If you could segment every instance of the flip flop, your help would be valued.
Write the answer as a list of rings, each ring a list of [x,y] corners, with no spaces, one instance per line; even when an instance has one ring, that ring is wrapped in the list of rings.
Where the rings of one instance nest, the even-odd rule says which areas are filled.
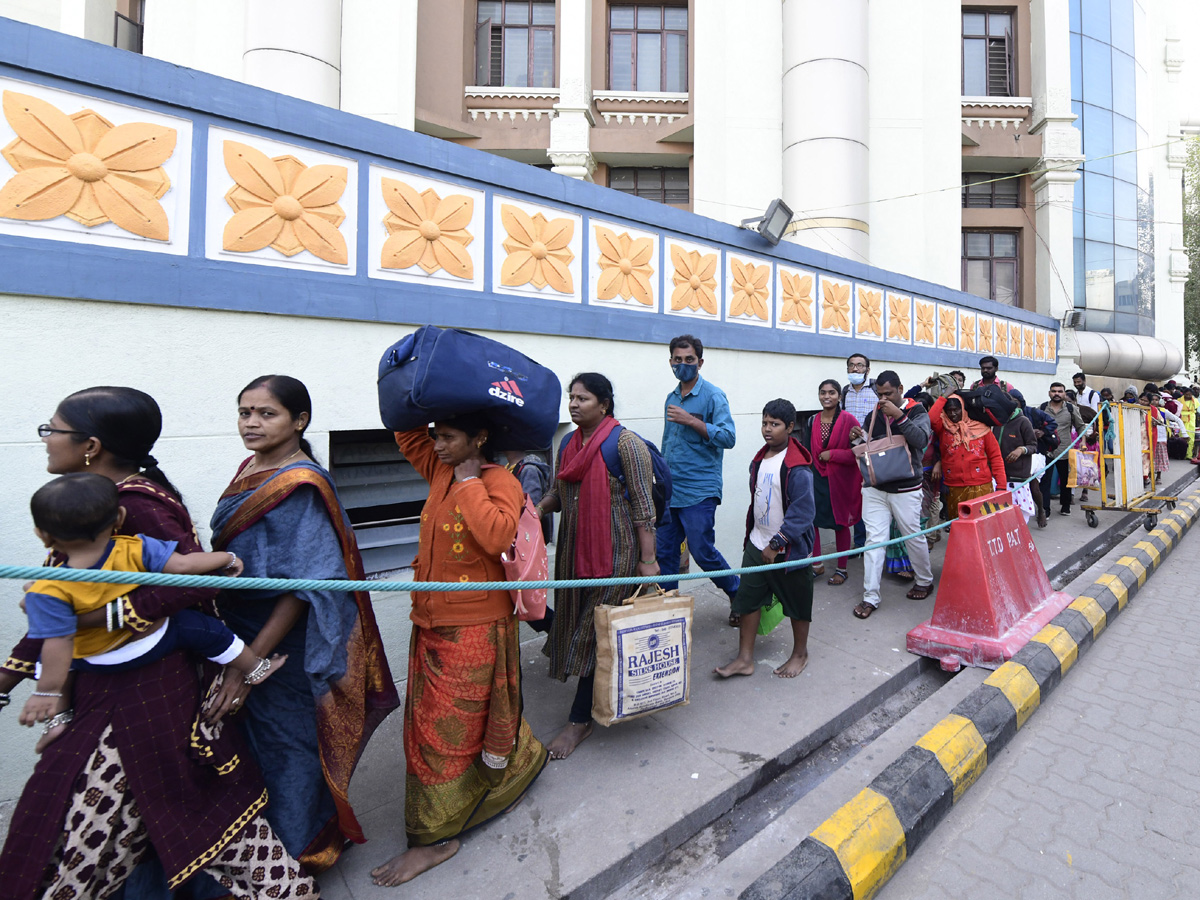
[[[866,619],[870,617],[877,608],[864,601],[860,601],[860,603],[853,609],[853,613],[857,618]]]
[[[838,570],[827,580],[828,585],[842,585],[847,579],[848,573]]]

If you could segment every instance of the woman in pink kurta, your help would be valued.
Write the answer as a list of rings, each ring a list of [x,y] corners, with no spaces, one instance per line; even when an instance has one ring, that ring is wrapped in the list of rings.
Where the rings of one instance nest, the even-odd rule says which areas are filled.
[[[861,520],[861,491],[862,481],[857,462],[850,448],[850,430],[860,424],[853,415],[840,409],[841,385],[832,379],[821,382],[818,391],[821,411],[807,420],[801,438],[813,457],[814,497],[816,505],[814,555],[822,555],[819,529],[824,528],[834,530],[836,549],[840,554],[849,551],[852,541],[851,527]],[[838,557],[836,571],[828,580],[829,584],[840,585],[847,579],[847,556]],[[820,564],[813,567],[816,574],[823,574],[824,566]]]

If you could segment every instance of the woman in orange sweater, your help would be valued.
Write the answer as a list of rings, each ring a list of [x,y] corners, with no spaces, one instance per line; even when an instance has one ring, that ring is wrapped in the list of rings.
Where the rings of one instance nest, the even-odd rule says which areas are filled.
[[[459,848],[458,836],[514,806],[544,767],[547,753],[522,716],[518,627],[513,602],[507,590],[454,592],[413,591],[404,742],[406,761],[406,825],[409,849],[372,871],[374,883],[387,886],[403,883],[452,857]],[[487,423],[480,417],[464,416],[435,424],[432,439],[425,428],[396,434],[396,441],[406,459],[431,485],[421,516],[419,546],[414,564],[416,581],[479,582],[506,580],[499,555],[513,545],[524,495],[517,479],[503,467],[490,464]]]

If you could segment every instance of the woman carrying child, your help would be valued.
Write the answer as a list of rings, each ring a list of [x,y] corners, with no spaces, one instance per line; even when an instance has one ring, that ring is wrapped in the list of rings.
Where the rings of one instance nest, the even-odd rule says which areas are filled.
[[[178,651],[146,666],[115,674],[79,671],[73,689],[74,722],[43,752],[16,806],[0,860],[6,895],[18,900],[47,896],[93,897],[110,894],[132,874],[148,873],[147,894],[155,871],[172,889],[205,870],[241,896],[287,898],[313,894],[314,885],[285,851],[262,812],[268,798],[255,767],[235,764],[244,747],[233,731],[201,733],[197,727],[202,693],[194,660]],[[141,534],[176,543],[181,552],[201,551],[189,514],[151,453],[163,426],[159,407],[148,394],[126,387],[94,387],[70,395],[38,431],[46,447],[50,474],[93,472],[114,481],[126,514],[118,534]],[[100,610],[77,618],[79,626],[144,633],[164,617],[200,604],[211,610],[211,589],[146,587],[132,589]],[[32,676],[42,642],[25,638],[0,669],[0,691],[4,695],[22,679]],[[257,858],[278,858],[281,865],[262,868],[240,863]],[[86,861],[86,865],[62,866],[64,859]]]
[[[266,815],[287,848],[314,875],[328,869],[339,857],[346,841],[366,841],[347,797],[350,779],[363,747],[376,727],[399,703],[367,592],[317,591],[280,591],[224,590],[216,602],[223,619],[256,655],[288,654],[289,664],[254,690],[240,677],[226,677],[209,714],[210,722],[234,711],[261,769],[272,800]],[[245,563],[244,577],[362,580],[363,570],[353,532],[327,472],[315,463],[304,433],[312,418],[311,398],[302,382],[288,376],[271,375],[254,379],[238,396],[238,428],[245,447],[252,451],[219,501],[212,519],[213,549],[233,551]]]
[[[862,479],[855,456],[850,449],[849,430],[860,424],[851,413],[840,410],[841,385],[835,380],[829,379],[819,384],[818,395],[821,411],[808,419],[800,437],[801,442],[809,451],[813,461],[813,488],[816,511],[813,556],[822,556],[819,528],[834,529],[837,552],[843,553],[850,551],[852,540],[851,528],[861,520],[861,493]],[[847,556],[838,558],[835,573],[827,580],[830,585],[842,585],[847,579]],[[813,567],[813,575],[824,575],[824,566],[816,563]]]

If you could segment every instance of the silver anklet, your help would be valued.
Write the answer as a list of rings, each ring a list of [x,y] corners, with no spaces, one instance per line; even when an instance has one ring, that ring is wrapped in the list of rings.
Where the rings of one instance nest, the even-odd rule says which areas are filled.
[[[255,685],[263,680],[271,669],[271,660],[268,658],[261,658],[255,669],[245,676],[244,684]]]

